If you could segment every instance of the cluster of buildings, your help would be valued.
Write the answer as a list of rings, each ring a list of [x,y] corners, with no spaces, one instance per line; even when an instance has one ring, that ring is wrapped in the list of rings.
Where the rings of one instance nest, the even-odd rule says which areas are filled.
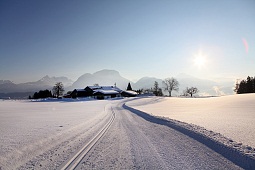
[[[133,97],[137,96],[137,93],[135,91],[129,90],[124,91],[115,86],[87,86],[86,88],[82,89],[75,89],[69,94],[64,97],[69,98],[76,98],[89,97],[99,99],[103,99],[119,97]]]

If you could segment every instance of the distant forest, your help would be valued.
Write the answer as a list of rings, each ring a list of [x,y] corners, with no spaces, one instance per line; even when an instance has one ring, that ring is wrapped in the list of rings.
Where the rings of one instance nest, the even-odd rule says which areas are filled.
[[[254,78],[249,76],[248,76],[246,80],[242,80],[239,84],[237,81],[236,86],[234,91],[238,94],[249,93],[255,93],[255,76]]]

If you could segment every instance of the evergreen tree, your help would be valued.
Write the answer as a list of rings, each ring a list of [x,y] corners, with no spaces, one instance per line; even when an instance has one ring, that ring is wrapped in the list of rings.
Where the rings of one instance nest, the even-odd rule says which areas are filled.
[[[246,83],[246,81],[244,80],[242,80],[239,85],[239,87],[237,91],[237,94],[242,94],[247,92]]]
[[[33,96],[34,99],[38,99],[39,97],[38,93],[36,91]]]
[[[51,91],[50,91],[46,89],[47,90],[40,90],[39,92],[35,92],[33,96],[33,99],[45,98],[52,97],[52,95]],[[32,98],[31,95],[30,98]]]
[[[238,87],[236,87],[235,91],[237,94],[250,93],[255,93],[255,77],[252,77],[248,76],[246,80],[242,80],[240,83]]]
[[[252,93],[255,93],[255,75],[252,80]]]
[[[131,90],[132,92],[132,88],[130,83],[129,81],[127,88],[127,90]]]
[[[153,94],[156,96],[163,96],[163,93],[161,87],[160,89],[157,81],[154,82]]]
[[[246,80],[242,80],[239,85],[237,90],[236,91],[237,94],[250,93],[255,93],[255,77],[252,77],[248,76]]]
[[[246,81],[247,85],[247,93],[252,93],[253,91],[253,87],[252,82],[253,78],[248,76]]]

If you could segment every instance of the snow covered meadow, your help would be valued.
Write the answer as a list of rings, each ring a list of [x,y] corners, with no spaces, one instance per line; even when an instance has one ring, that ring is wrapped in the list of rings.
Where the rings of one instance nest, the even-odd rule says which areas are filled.
[[[79,130],[83,128],[86,133],[93,133],[92,129],[97,130],[95,124],[99,125],[102,119],[107,116],[104,110],[109,101],[96,101],[94,100],[88,101],[70,100],[58,102],[58,100],[46,101],[24,101],[0,100],[0,166],[12,169],[15,169],[28,161],[34,157],[41,154],[46,150],[54,148],[57,149],[61,149],[61,142],[65,141],[70,143],[71,146],[73,141],[77,136],[81,137],[81,134],[78,134]],[[54,160],[53,156],[49,158],[47,154],[47,158]],[[88,138],[91,135],[86,134]]]
[[[179,98],[173,97],[169,98],[161,97],[163,98],[154,97],[142,98],[138,100],[134,100],[127,103],[127,105],[150,114],[157,116],[167,117],[172,119],[177,120],[191,124],[194,124],[223,135],[237,142],[254,147],[255,147],[255,94],[243,94],[241,95],[233,95],[217,97],[201,98]]]

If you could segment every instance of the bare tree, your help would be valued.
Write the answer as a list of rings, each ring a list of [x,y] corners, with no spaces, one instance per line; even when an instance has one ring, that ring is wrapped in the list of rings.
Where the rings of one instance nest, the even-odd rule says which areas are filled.
[[[172,94],[172,91],[177,91],[179,90],[178,85],[179,87],[179,82],[176,80],[178,79],[176,79],[172,77],[173,78],[168,78],[166,79],[162,82],[165,87],[164,90],[167,91],[168,91],[170,98]]]
[[[199,90],[195,87],[193,87],[189,88],[187,86],[186,91],[186,93],[190,94],[192,98],[193,94],[195,94],[199,92]]]
[[[183,90],[183,92],[182,96],[188,97],[186,96],[190,95],[187,93],[187,89]]]
[[[53,90],[52,90],[54,95],[58,98],[61,94],[62,96],[64,91],[64,86],[63,86],[62,82],[57,82],[53,88]]]

